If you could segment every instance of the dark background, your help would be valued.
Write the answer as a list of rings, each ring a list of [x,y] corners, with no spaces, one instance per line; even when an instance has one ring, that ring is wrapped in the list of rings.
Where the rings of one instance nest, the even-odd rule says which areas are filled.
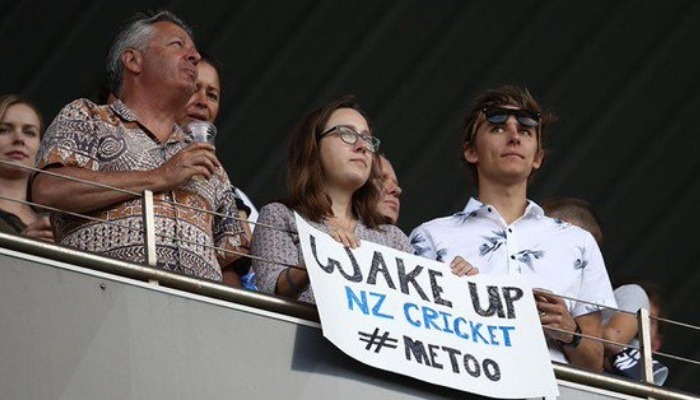
[[[605,238],[603,250],[611,276],[615,279],[633,275],[652,280],[666,288],[666,311],[672,319],[700,325],[700,310],[695,292],[700,285],[697,205],[700,201],[700,143],[696,120],[700,107],[700,1],[467,1],[463,0],[241,1],[15,1],[1,0],[0,5],[0,93],[19,92],[36,101],[49,122],[63,105],[78,97],[93,97],[104,75],[104,59],[113,33],[122,21],[141,9],[169,8],[194,27],[197,45],[222,61],[223,102],[219,120],[218,154],[232,178],[259,206],[285,194],[284,178],[288,132],[303,114],[335,95],[354,92],[375,122],[375,134],[383,139],[382,149],[393,162],[404,190],[400,225],[408,234],[418,223],[463,209],[472,188],[459,158],[459,129],[464,111],[475,94],[505,82],[527,86],[544,105],[561,117],[545,144],[551,150],[529,193],[535,201],[556,195],[583,197],[593,203],[602,221]],[[700,360],[700,334],[690,329],[668,329],[663,351]],[[700,369],[664,360],[672,366],[670,386],[700,393]]]

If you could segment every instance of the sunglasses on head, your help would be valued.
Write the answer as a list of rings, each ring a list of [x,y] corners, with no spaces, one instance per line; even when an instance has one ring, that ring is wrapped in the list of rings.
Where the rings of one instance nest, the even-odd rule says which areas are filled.
[[[522,109],[512,109],[493,106],[485,107],[481,110],[484,114],[488,122],[494,125],[504,125],[510,116],[514,116],[519,124],[526,127],[538,127],[541,120],[541,113]]]

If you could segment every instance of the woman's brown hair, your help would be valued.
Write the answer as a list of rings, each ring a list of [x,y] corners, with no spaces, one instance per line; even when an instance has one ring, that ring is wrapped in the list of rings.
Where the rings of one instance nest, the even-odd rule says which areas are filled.
[[[289,197],[282,202],[312,221],[319,222],[324,218],[332,216],[331,199],[324,191],[323,182],[323,173],[320,158],[318,135],[322,133],[326,124],[334,112],[339,109],[353,109],[362,115],[367,121],[371,130],[371,124],[354,96],[343,96],[309,113],[296,127],[293,131],[290,143],[288,159],[288,183]],[[373,154],[369,180],[352,195],[352,211],[368,228],[376,229],[383,221],[376,207],[380,194],[374,182],[380,178],[378,171],[375,167],[379,161],[377,154]]]

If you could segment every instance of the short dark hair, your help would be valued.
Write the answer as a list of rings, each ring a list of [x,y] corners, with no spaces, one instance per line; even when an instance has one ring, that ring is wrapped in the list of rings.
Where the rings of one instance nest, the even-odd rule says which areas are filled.
[[[155,32],[152,25],[159,22],[170,22],[180,27],[193,39],[192,29],[173,13],[165,10],[157,11],[149,11],[139,12],[128,20],[119,30],[115,36],[107,55],[106,66],[108,88],[113,94],[118,95],[120,90],[124,74],[124,67],[121,61],[121,56],[124,51],[128,49],[143,49],[151,38]]]
[[[543,110],[537,101],[526,88],[510,84],[506,84],[494,89],[491,89],[476,97],[471,108],[467,112],[463,123],[461,145],[461,158],[468,166],[472,171],[475,181],[478,181],[477,169],[475,165],[466,161],[464,157],[464,152],[467,147],[473,144],[479,125],[485,121],[483,114],[481,111],[484,107],[497,106],[513,106],[540,113],[541,119],[537,135],[538,150],[544,151],[543,138],[546,134],[552,122],[556,120],[554,114]]]
[[[292,133],[288,158],[288,182],[289,197],[282,202],[312,221],[319,222],[325,217],[332,216],[331,200],[324,190],[322,180],[323,175],[320,158],[320,149],[317,137],[323,130],[327,122],[336,110],[348,108],[359,112],[367,121],[371,130],[371,125],[369,120],[354,96],[349,95],[338,98],[311,112],[298,124]],[[372,165],[369,180],[352,195],[352,209],[356,216],[368,227],[373,229],[382,224],[383,220],[376,207],[380,194],[376,184],[380,174],[378,166],[379,156],[373,152]]]
[[[200,56],[200,63],[205,63],[211,65],[215,71],[220,81],[222,80],[221,72],[222,68],[221,62],[210,53],[206,51],[197,49]],[[220,96],[223,91],[222,87],[219,88]]]
[[[546,215],[552,218],[557,218],[576,225],[589,232],[595,239],[599,247],[603,244],[603,235],[598,218],[591,204],[584,199],[568,197],[556,197],[542,201],[540,205],[544,210]]]
[[[198,49],[198,53],[200,54],[200,62],[205,62],[213,67],[217,73],[217,74],[221,75],[221,70],[222,66],[221,62],[210,53],[204,50],[202,50]]]

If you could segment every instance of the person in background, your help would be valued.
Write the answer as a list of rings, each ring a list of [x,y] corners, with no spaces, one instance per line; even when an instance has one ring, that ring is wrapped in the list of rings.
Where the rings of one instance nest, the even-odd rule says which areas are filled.
[[[327,233],[345,246],[355,248],[361,245],[361,240],[367,240],[408,252],[412,249],[407,237],[395,226],[383,223],[384,219],[378,212],[376,207],[380,194],[376,183],[380,179],[377,168],[372,165],[380,161],[377,155],[380,140],[374,136],[368,120],[354,97],[341,97],[308,114],[292,133],[288,162],[288,177],[289,197],[280,202],[271,203],[261,209],[259,222],[280,228],[274,229],[261,225],[256,228],[251,247],[252,255],[259,257],[252,261],[261,291],[310,303],[315,301],[303,259],[296,227],[294,212],[300,213],[315,228]],[[297,266],[291,269],[278,263]]]
[[[381,196],[377,206],[380,214],[385,217],[388,222],[396,226],[400,213],[400,198],[402,190],[398,183],[398,179],[393,167],[389,160],[383,154],[380,157],[381,162],[380,164],[381,178],[379,182],[381,189]]]
[[[488,91],[477,97],[472,108],[468,110],[462,134],[462,159],[472,171],[477,187],[478,197],[470,199],[463,211],[422,224],[412,232],[411,239],[417,255],[439,260],[460,256],[482,273],[496,275],[519,275],[535,289],[535,301],[545,333],[552,360],[598,372],[603,370],[603,347],[600,342],[582,338],[581,334],[598,337],[602,334],[600,310],[598,306],[563,299],[560,295],[606,306],[616,305],[602,255],[593,237],[580,228],[546,217],[541,207],[527,198],[528,182],[544,159],[543,138],[554,116],[544,112],[536,100],[526,89],[509,84]]]
[[[656,318],[662,317],[662,309],[663,305],[661,290],[658,285],[642,280],[631,280],[619,286],[614,291],[619,310],[627,312],[617,312],[613,310],[603,310],[603,338],[610,341],[628,345],[629,347],[618,346],[611,343],[605,343],[605,370],[614,374],[638,380],[642,378],[642,373],[640,359],[641,354],[636,348],[640,347],[641,342],[638,337],[638,321],[636,315],[629,313],[635,313],[642,308],[646,308],[649,312],[650,317],[650,345],[652,352],[659,351],[662,343],[662,338],[659,322]],[[663,386],[668,376],[668,368],[657,360],[652,360],[654,384]]]
[[[615,288],[614,294],[618,309],[627,312],[619,312],[609,309],[602,310],[602,337],[607,340],[632,346],[628,348],[619,346],[609,343],[604,343],[604,366],[606,371],[616,374],[637,379],[641,378],[641,370],[638,365],[639,353],[632,347],[639,347],[640,342],[637,338],[638,334],[638,322],[636,316],[629,313],[635,313],[642,308],[646,308],[651,316],[650,325],[651,350],[655,352],[661,348],[662,338],[657,319],[662,315],[662,300],[661,289],[653,283],[640,280],[633,280]],[[542,201],[542,206],[547,216],[572,224],[590,232],[601,247],[603,240],[603,233],[598,219],[590,203],[582,199],[567,197],[558,197]],[[653,366],[655,383],[661,385],[665,382],[669,370],[655,359]]]
[[[398,183],[398,179],[394,169],[391,163],[384,155],[380,155],[380,161],[377,165],[377,174],[381,178],[377,181],[377,185],[380,190],[381,195],[377,204],[377,209],[384,219],[385,222],[396,226],[400,215],[400,198],[402,190]],[[457,276],[474,275],[478,273],[478,269],[473,267],[461,257],[457,256],[451,261],[451,272]]]
[[[214,124],[219,113],[222,92],[218,62],[209,54],[200,50],[201,59],[197,65],[198,75],[195,91],[187,103],[183,116],[178,123],[183,127],[193,121],[204,121]],[[236,287],[242,287],[249,290],[257,290],[255,283],[255,275],[251,268],[250,258],[242,257],[222,269],[223,283]],[[241,219],[256,222],[258,213],[255,207],[248,197],[240,189],[233,187],[236,198],[236,205]],[[254,227],[242,221],[249,242]],[[247,254],[247,249],[242,250]]]
[[[157,268],[215,281],[222,280],[221,267],[235,261],[247,243],[247,236],[241,224],[234,219],[200,212],[180,205],[202,208],[225,215],[238,215],[229,179],[215,155],[214,146],[208,143],[197,143],[176,124],[196,88],[200,56],[195,47],[189,27],[169,11],[138,13],[119,31],[108,53],[107,68],[111,91],[117,99],[109,105],[97,105],[87,99],[79,99],[64,107],[47,131],[38,155],[38,167],[85,181],[98,183],[123,190],[119,191],[40,173],[36,174],[32,186],[36,201],[56,208],[89,215],[97,221],[64,214],[52,213],[55,232],[60,243],[77,249],[133,262],[145,262],[142,204],[140,197],[127,192],[141,193],[145,190],[153,191]],[[216,251],[214,247],[232,251]]]
[[[44,127],[43,120],[37,107],[30,101],[13,94],[0,96],[0,160],[18,164],[28,167],[34,167],[36,157]],[[0,232],[20,234],[33,238],[48,241],[53,241],[53,235],[48,216],[40,213],[30,205],[11,200],[27,201],[28,184],[32,171],[4,163],[0,163]]]
[[[554,197],[542,201],[541,206],[547,216],[564,221],[590,232],[600,248],[603,244],[603,233],[599,223],[599,220],[591,204],[587,201],[583,199],[568,197]]]
[[[651,350],[655,352],[660,351],[663,344],[663,329],[665,325],[656,319],[655,318],[666,318],[666,314],[664,305],[665,291],[656,283],[644,280],[630,280],[629,282],[623,283],[620,287],[627,285],[638,285],[643,289],[649,300],[649,311],[651,316],[656,317],[651,319],[650,326]]]

